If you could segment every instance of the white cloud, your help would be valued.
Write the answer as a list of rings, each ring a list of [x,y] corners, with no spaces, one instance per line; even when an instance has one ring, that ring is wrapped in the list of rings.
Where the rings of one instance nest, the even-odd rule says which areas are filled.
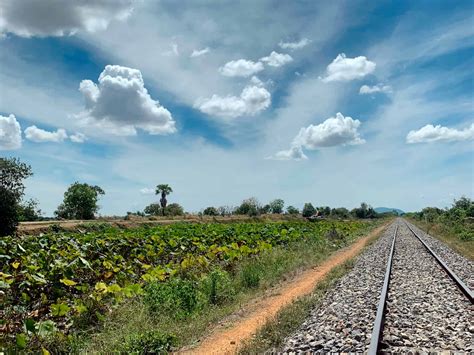
[[[256,76],[252,76],[252,78],[250,80],[251,83],[256,86],[262,86],[265,84]]]
[[[377,84],[378,85],[371,86],[365,85],[361,86],[360,91],[359,89],[359,94],[365,94],[380,93],[378,92],[385,93],[390,93],[393,91],[392,90],[391,86],[387,85]]]
[[[237,77],[247,77],[257,73],[263,70],[265,68],[261,62],[254,62],[250,60],[240,59],[233,61],[227,62],[223,67],[219,68],[219,72],[224,76]]]
[[[193,50],[193,51],[190,56],[192,58],[202,56],[208,53],[209,53],[210,50],[207,46],[206,48],[199,50]]]
[[[151,134],[168,134],[176,132],[175,123],[170,112],[155,100],[151,98],[146,88],[140,70],[116,65],[107,65],[99,77],[97,85],[90,80],[82,80],[79,89],[85,98],[85,111],[76,116],[85,125],[94,125],[103,130],[118,135],[135,135],[137,127]]]
[[[20,125],[13,114],[8,115],[10,116],[4,116],[0,115],[0,150],[13,150],[21,148],[21,129]]]
[[[143,188],[139,190],[142,195],[154,195],[155,193],[155,189],[151,188]]]
[[[171,44],[171,48],[170,50],[163,53],[164,56],[179,56],[179,48],[177,43],[173,43]]]
[[[270,55],[265,57],[263,57],[259,60],[266,63],[270,66],[277,67],[278,67],[282,66],[292,61],[293,59],[290,55],[286,54],[278,53],[274,51],[272,51]]]
[[[51,132],[38,128],[34,125],[26,128],[24,132],[26,139],[35,142],[39,143],[46,142],[53,142],[58,143],[63,141],[68,138],[68,136],[65,130],[61,128],[55,131]]]
[[[266,158],[266,159],[275,160],[295,160],[297,161],[304,160],[308,159],[306,155],[304,154],[301,146],[297,145],[292,145],[292,147],[291,148],[287,150],[283,150],[276,153],[272,156]]]
[[[417,143],[427,143],[441,141],[449,142],[450,141],[457,141],[474,140],[474,124],[471,124],[471,126],[462,130],[451,128],[446,127],[439,125],[434,126],[429,124],[416,131],[414,130],[409,132],[406,138],[406,142],[410,144]]]
[[[373,72],[376,67],[376,63],[369,61],[365,56],[361,56],[353,58],[347,58],[345,54],[341,53],[329,64],[327,68],[327,72],[326,76],[322,79],[324,82],[339,81],[348,81],[362,78],[367,75]]]
[[[316,125],[310,124],[307,128],[302,128],[294,140],[293,144],[312,150],[322,147],[328,147],[342,145],[356,145],[365,143],[365,140],[361,138],[358,129],[361,124],[359,120],[355,120],[348,116],[344,117],[341,113],[337,113],[335,117],[328,118],[323,123]]]
[[[264,110],[270,106],[271,102],[271,95],[265,88],[257,86],[246,86],[238,98],[237,96],[230,96],[222,97],[214,94],[211,98],[197,100],[194,106],[201,111],[210,115],[226,118],[234,118],[246,115],[254,115]]]
[[[279,44],[279,46],[283,49],[289,49],[291,50],[300,49],[304,47],[310,43],[312,41],[308,40],[310,39],[304,38],[299,41],[295,42],[285,42],[281,41]]]
[[[87,137],[82,133],[77,132],[74,134],[69,136],[70,140],[74,143],[81,143],[85,142],[86,139],[87,141]]]
[[[106,29],[112,20],[124,20],[131,14],[132,10],[133,0],[99,1],[78,0],[74,1],[62,0],[43,0],[39,1],[35,0],[2,0],[0,3],[0,34],[11,33],[23,37],[31,37],[60,36],[71,35],[81,30],[92,32]]]

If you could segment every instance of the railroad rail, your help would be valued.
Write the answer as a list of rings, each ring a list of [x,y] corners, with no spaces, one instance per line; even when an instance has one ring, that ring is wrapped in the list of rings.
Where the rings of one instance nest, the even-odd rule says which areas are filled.
[[[387,296],[389,291],[393,260],[394,250],[395,252],[396,239],[399,226],[397,225],[394,234],[391,248],[385,274],[384,281],[381,292],[375,321],[372,333],[370,346],[368,352],[369,355],[375,355],[379,353],[382,338],[386,307],[387,309]],[[474,303],[473,296],[473,292],[447,265],[426,243],[410,226],[406,221],[403,221],[412,234],[417,238],[430,254],[443,269],[446,273],[454,282],[464,295],[468,298],[471,303]]]

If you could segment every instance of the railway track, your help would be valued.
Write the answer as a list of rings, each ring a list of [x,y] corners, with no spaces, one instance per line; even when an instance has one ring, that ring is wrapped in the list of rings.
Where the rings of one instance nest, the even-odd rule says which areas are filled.
[[[472,351],[474,347],[474,331],[473,322],[474,310],[473,292],[431,248],[415,230],[406,222],[398,221],[392,239],[391,247],[371,338],[368,354],[417,352],[444,351]]]

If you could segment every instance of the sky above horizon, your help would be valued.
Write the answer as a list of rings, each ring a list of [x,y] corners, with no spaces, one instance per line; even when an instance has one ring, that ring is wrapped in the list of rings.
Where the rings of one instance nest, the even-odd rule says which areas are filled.
[[[33,167],[34,176],[26,181],[26,197],[37,199],[44,214],[51,217],[68,186],[76,181],[102,186],[106,193],[100,201],[102,215],[119,215],[138,210],[160,198],[153,194],[155,185],[166,182],[175,190],[167,200],[180,203],[187,211],[198,211],[208,206],[235,205],[252,195],[263,203],[278,197],[299,208],[305,203],[353,208],[362,202],[412,211],[428,206],[446,207],[459,196],[474,197],[474,122],[473,118],[474,60],[474,3],[470,1],[244,1],[132,1],[4,0],[0,2],[0,156],[18,157]]]

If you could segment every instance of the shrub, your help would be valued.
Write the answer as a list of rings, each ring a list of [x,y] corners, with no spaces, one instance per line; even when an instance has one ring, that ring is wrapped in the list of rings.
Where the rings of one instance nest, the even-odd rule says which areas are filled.
[[[210,304],[222,304],[229,301],[233,299],[235,295],[235,289],[233,285],[230,277],[228,273],[220,269],[216,269],[212,271],[207,276],[203,278],[201,287],[204,293],[207,297]]]
[[[255,216],[259,215],[261,208],[260,204],[256,198],[251,198],[244,200],[239,207],[235,210],[235,214],[246,215],[251,216]]]
[[[206,215],[211,216],[215,216],[219,215],[219,214],[216,208],[214,207],[206,207],[208,208],[204,209],[203,214]]]
[[[287,209],[287,213],[291,215],[297,215],[299,214],[299,210],[296,207],[292,206],[288,206]]]
[[[151,312],[158,314],[164,314],[181,319],[190,315],[199,308],[200,305],[198,291],[195,282],[179,278],[175,278],[165,282],[160,282],[150,283],[145,290],[145,301]]]
[[[284,201],[281,199],[275,199],[269,203],[271,213],[277,214],[281,214],[283,211],[284,205]]]
[[[161,206],[157,203],[153,203],[145,207],[144,212],[145,214],[152,215],[159,215],[162,213],[161,210]]]
[[[169,352],[173,346],[176,346],[177,340],[174,335],[162,333],[157,331],[147,331],[142,333],[136,333],[129,336],[124,347],[124,350],[129,353],[146,354],[159,353],[157,354]]]
[[[305,203],[302,213],[303,217],[309,217],[315,214],[316,211],[314,207],[311,203]]]

